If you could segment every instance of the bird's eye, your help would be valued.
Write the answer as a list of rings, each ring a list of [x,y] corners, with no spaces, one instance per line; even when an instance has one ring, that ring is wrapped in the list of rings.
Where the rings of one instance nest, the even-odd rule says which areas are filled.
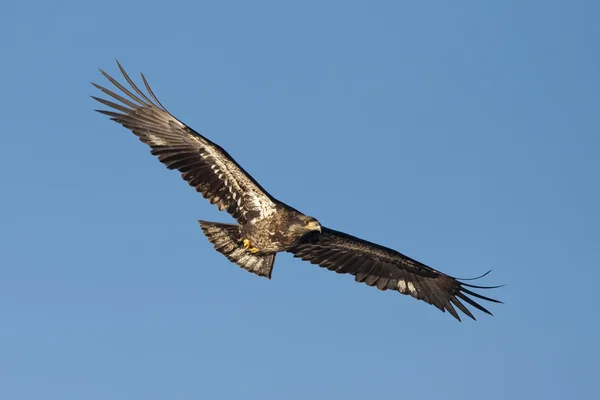
[[[305,220],[304,223],[306,225],[307,225],[311,222],[309,220]]]

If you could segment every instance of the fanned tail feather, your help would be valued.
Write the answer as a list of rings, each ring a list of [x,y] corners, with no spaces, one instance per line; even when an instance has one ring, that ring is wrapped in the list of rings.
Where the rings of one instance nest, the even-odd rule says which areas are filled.
[[[275,254],[260,255],[252,254],[243,247],[239,225],[203,221],[199,220],[201,228],[204,234],[214,246],[215,250],[226,256],[232,262],[252,273],[270,279],[275,258]]]

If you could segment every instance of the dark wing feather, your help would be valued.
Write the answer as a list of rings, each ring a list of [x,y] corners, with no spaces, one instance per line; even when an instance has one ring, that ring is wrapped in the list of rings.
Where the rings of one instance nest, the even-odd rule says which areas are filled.
[[[143,142],[151,147],[151,153],[169,168],[179,170],[185,180],[220,210],[225,210],[243,225],[253,218],[267,216],[275,211],[276,200],[271,196],[222,148],[196,132],[169,113],[161,104],[155,96],[143,75],[142,78],[147,91],[152,100],[137,87],[117,61],[121,72],[133,91],[129,90],[103,71],[100,72],[120,91],[120,95],[99,85],[93,85],[112,98],[122,104],[92,96],[96,100],[114,110],[96,110],[132,131]]]
[[[467,295],[482,300],[499,303],[500,301],[472,292],[469,288],[489,289],[496,288],[470,285],[433,269],[394,250],[327,228],[322,228],[322,233],[307,236],[298,244],[289,250],[294,256],[339,273],[348,273],[354,275],[356,281],[365,283],[370,286],[375,286],[381,290],[392,289],[433,305],[443,312],[447,311],[460,322],[460,318],[454,306],[471,318],[476,319],[462,301],[488,314],[490,312]]]

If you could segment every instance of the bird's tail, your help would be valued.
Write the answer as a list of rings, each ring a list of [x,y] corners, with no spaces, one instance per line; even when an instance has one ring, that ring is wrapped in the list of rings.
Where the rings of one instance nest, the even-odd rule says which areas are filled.
[[[204,234],[213,245],[216,250],[227,257],[230,261],[235,263],[248,271],[270,279],[273,265],[275,258],[275,254],[260,255],[254,254],[247,250],[243,245],[240,227],[239,225],[203,221],[199,220],[201,228]]]

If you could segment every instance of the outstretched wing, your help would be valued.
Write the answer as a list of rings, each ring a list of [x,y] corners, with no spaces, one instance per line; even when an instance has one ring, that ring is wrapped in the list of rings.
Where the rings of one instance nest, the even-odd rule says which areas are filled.
[[[276,200],[271,196],[222,148],[196,132],[169,113],[156,98],[142,73],[142,78],[148,94],[152,100],[136,86],[117,61],[121,72],[135,93],[130,91],[102,70],[99,71],[120,91],[120,95],[96,84],[94,86],[121,104],[92,96],[96,100],[113,110],[96,110],[132,131],[143,142],[151,147],[151,153],[169,168],[179,170],[185,180],[220,210],[226,210],[242,225],[253,219],[271,214],[275,211]]]
[[[356,282],[363,282],[370,286],[375,286],[381,290],[391,289],[424,301],[435,306],[443,312],[447,311],[460,322],[460,318],[454,306],[471,318],[476,319],[462,301],[490,315],[489,311],[468,296],[496,303],[501,302],[473,292],[468,288],[489,289],[496,287],[486,287],[467,284],[433,269],[394,250],[327,228],[322,228],[322,234],[308,235],[298,244],[288,251],[301,259],[339,273],[348,273],[355,276]]]

